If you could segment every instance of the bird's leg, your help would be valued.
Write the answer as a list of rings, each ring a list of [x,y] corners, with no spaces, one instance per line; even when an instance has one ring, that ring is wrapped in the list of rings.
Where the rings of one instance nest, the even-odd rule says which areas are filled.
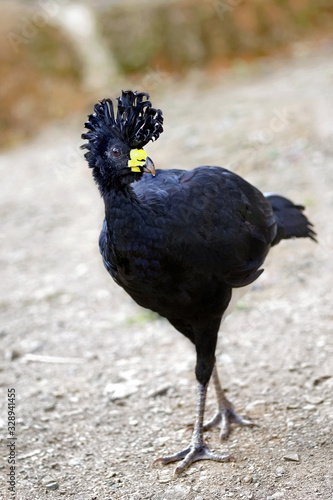
[[[235,458],[231,456],[223,456],[212,453],[206,445],[203,439],[203,422],[206,396],[208,384],[198,383],[198,402],[197,415],[190,446],[174,455],[159,458],[154,462],[159,462],[164,465],[176,461],[181,460],[181,461],[175,470],[175,475],[180,474],[194,462],[201,460],[212,460],[220,462],[231,461]]]
[[[244,418],[237,414],[232,403],[226,398],[224,391],[221,386],[219,379],[217,369],[215,364],[214,366],[212,376],[217,398],[218,408],[217,412],[213,418],[202,427],[204,431],[208,430],[214,427],[219,427],[221,430],[220,436],[221,440],[225,439],[229,436],[231,423],[234,423],[243,426],[248,426],[252,427],[258,425],[251,421]]]

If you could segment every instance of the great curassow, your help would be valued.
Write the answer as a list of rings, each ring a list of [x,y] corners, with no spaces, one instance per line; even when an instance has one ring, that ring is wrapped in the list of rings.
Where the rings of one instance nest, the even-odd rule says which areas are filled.
[[[203,440],[203,431],[217,425],[221,428],[221,440],[227,437],[232,423],[251,427],[255,424],[238,415],[232,404],[226,397],[220,384],[215,363],[215,351],[220,325],[240,289],[253,283],[263,272],[261,267],[270,248],[281,240],[296,237],[307,237],[316,240],[312,225],[302,212],[304,208],[279,195],[265,195],[236,174],[218,166],[203,166],[190,170],[156,170],[152,161],[142,148],[151,140],[156,140],[163,131],[163,118],[161,110],[152,107],[148,94],[126,91],[119,97],[116,112],[110,99],[104,99],[96,104],[85,125],[89,132],[81,135],[87,142],[82,147],[89,150],[84,154],[105,203],[105,217],[99,243],[105,267],[112,277],[139,305],[152,310],[167,318],[172,325],[195,345],[196,353],[195,373],[198,383],[198,409],[191,442],[188,448],[176,454],[157,459],[164,464],[180,460],[175,472],[180,473],[195,461],[205,459],[228,462],[232,457],[213,454]],[[207,387],[212,375],[219,406],[215,417],[204,426],[203,422]]]

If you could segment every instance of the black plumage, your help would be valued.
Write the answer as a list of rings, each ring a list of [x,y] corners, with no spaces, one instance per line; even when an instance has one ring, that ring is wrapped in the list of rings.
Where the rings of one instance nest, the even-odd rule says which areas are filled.
[[[221,388],[215,366],[215,350],[219,327],[235,290],[252,284],[263,271],[261,267],[270,248],[281,240],[293,237],[307,237],[316,240],[311,224],[302,212],[304,208],[278,195],[264,196],[261,192],[237,175],[223,168],[205,166],[189,170],[155,170],[152,162],[141,149],[148,141],[157,139],[163,130],[162,112],[151,107],[148,94],[127,91],[119,98],[116,116],[110,98],[97,104],[85,125],[89,132],[81,136],[89,141],[82,146],[88,150],[85,155],[105,203],[105,217],[99,243],[105,267],[116,282],[140,305],[155,311],[168,319],[173,326],[192,341],[196,349],[197,359],[195,371],[199,386],[198,413],[190,447],[175,455],[159,459],[164,463],[182,459],[176,470],[179,473],[195,460],[210,459],[221,461],[231,458],[212,454],[204,443],[202,431],[215,425],[221,426],[221,438],[228,436],[230,424],[254,425],[238,415]],[[218,411],[214,419],[204,427],[203,420],[206,391],[212,373],[218,401]]]

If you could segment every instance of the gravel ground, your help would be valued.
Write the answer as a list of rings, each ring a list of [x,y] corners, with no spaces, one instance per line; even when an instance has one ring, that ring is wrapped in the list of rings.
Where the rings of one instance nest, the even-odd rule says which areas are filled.
[[[2,186],[1,209],[2,224],[1,357],[0,427],[3,438],[7,435],[7,387],[16,389],[16,499],[30,500],[66,498],[76,500],[160,500],[265,499],[300,500],[333,499],[332,430],[333,347],[332,343],[333,181],[333,83],[332,44],[314,50],[301,49],[292,59],[239,68],[233,72],[209,78],[196,74],[181,84],[156,74],[151,90],[154,105],[165,111],[165,134],[147,149],[157,166],[191,168],[200,164],[219,164],[238,172],[264,191],[277,191],[305,205],[319,235],[319,244],[303,240],[283,242],[272,250],[265,266],[266,272],[223,325],[216,354],[222,380],[239,413],[250,416],[261,426],[251,429],[236,428],[227,442],[219,443],[217,430],[205,434],[211,448],[237,457],[234,463],[197,462],[177,479],[172,478],[174,466],[153,466],[154,458],[182,449],[191,437],[186,427],[193,422],[195,406],[194,352],[191,344],[162,319],[136,306],[105,272],[96,246],[103,214],[102,203],[78,147],[84,118],[45,131],[37,140],[1,155]],[[0,486],[4,499],[12,499],[6,483],[8,449],[4,438],[0,466]],[[215,411],[214,391],[208,394],[207,416]]]

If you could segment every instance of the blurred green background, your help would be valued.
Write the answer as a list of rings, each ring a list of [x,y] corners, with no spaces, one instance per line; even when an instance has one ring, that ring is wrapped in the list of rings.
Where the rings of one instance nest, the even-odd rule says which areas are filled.
[[[288,55],[305,42],[315,44],[330,36],[333,19],[333,2],[329,0],[161,0],[148,1],[124,0],[69,1],[65,0],[33,0],[27,1],[1,0],[0,7],[0,72],[1,76],[0,97],[0,148],[10,147],[37,133],[49,122],[66,120],[72,115],[86,110],[87,102],[91,103],[99,98],[117,94],[120,87],[133,86],[139,90],[155,90],[167,75],[180,80],[198,70],[211,76],[226,68],[235,69],[273,55]]]

